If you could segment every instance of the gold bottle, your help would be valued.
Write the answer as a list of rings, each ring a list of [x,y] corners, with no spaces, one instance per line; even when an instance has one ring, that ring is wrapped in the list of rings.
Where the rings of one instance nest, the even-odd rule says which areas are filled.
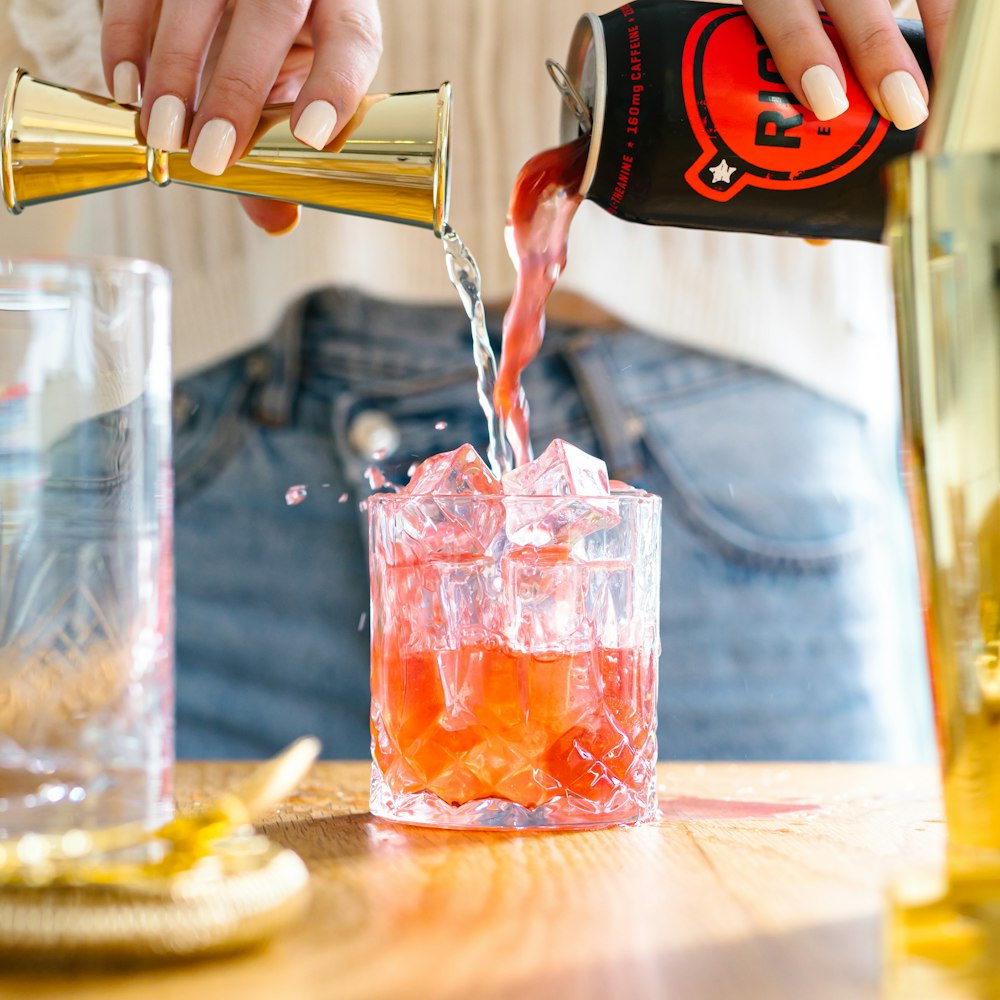
[[[449,147],[451,88],[447,83],[434,91],[366,96],[356,115],[326,149],[317,152],[293,138],[289,122],[291,104],[267,106],[248,152],[218,178],[192,169],[189,151],[168,152],[147,147],[140,130],[138,109],[118,105],[110,99],[40,81],[18,68],[9,77],[0,121],[3,199],[14,214],[29,206],[57,199],[150,181],[160,186],[174,183],[301,204],[308,207],[428,227],[440,236],[448,220],[450,154]]]
[[[907,467],[925,601],[927,644],[935,706],[947,831],[945,868],[900,879],[893,887],[888,923],[890,979],[898,996],[1000,997],[1000,124],[994,98],[1000,87],[1000,5],[994,0],[962,0],[958,7],[922,151],[891,166],[888,236],[893,252],[898,315]]]

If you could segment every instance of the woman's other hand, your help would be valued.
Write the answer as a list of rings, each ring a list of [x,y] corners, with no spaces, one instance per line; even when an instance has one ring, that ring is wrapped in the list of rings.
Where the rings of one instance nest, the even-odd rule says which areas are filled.
[[[928,116],[929,87],[913,54],[900,33],[889,0],[827,0],[824,5],[842,40],[855,74],[877,110],[903,131],[920,126]],[[776,67],[798,98],[822,120],[834,119],[848,108],[844,67],[821,22],[815,0],[744,0],[744,5],[769,46]],[[919,0],[918,6],[924,23],[931,59],[936,63],[944,46],[948,24],[957,0]]]
[[[296,138],[310,146],[322,149],[352,117],[375,75],[381,53],[381,21],[376,0],[104,0],[102,52],[106,80],[116,101],[135,104],[143,96],[140,123],[150,146],[169,151],[190,148],[193,168],[218,176],[246,152],[266,102],[295,101],[290,122]],[[241,199],[252,220],[270,232],[281,232],[293,226],[299,212],[295,206],[252,199]]]

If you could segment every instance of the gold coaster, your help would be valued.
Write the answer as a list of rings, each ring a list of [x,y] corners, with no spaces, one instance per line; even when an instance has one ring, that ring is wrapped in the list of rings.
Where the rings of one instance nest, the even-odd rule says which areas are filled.
[[[299,856],[255,833],[251,824],[289,794],[309,769],[321,749],[317,740],[306,736],[255,770],[241,784],[191,813],[179,815],[155,831],[136,823],[90,831],[73,830],[58,834],[28,834],[0,842],[0,963],[49,967],[62,964],[126,963],[197,957],[244,948],[261,943],[304,914],[309,898],[309,875]]]
[[[0,962],[31,965],[150,962],[204,956],[241,949],[264,942],[302,916],[309,901],[308,872],[298,855],[254,835],[216,844],[214,852],[189,871],[165,881],[138,885],[82,886],[52,885],[43,887],[7,886],[0,889]]]

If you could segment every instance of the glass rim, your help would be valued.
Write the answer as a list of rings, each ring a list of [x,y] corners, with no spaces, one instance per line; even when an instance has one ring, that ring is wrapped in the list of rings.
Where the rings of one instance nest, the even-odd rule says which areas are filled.
[[[90,276],[105,273],[130,274],[167,285],[172,284],[172,276],[168,269],[157,263],[144,258],[112,255],[102,255],[91,257],[81,256],[35,255],[23,256],[0,254],[0,284],[19,275],[55,279],[70,277]]]
[[[572,499],[596,502],[611,500],[636,502],[645,501],[662,501],[659,495],[646,492],[612,493],[595,495],[591,494],[556,495],[536,494],[488,494],[480,493],[450,494],[446,493],[416,494],[386,492],[373,493],[366,499],[370,502],[375,501],[381,504],[439,500],[460,501],[471,502],[481,500],[493,500],[536,501],[544,499],[555,500]]]

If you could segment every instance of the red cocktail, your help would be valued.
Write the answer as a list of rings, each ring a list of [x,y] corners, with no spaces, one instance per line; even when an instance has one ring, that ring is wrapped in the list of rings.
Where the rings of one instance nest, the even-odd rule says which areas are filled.
[[[658,638],[660,500],[639,491],[611,492],[599,461],[557,441],[540,459],[497,481],[470,447],[434,459],[441,476],[416,475],[407,493],[371,497],[373,814],[399,821],[461,827],[574,827],[636,822],[655,816],[656,709]],[[588,496],[568,491],[586,485]],[[541,493],[510,492],[527,487]]]

